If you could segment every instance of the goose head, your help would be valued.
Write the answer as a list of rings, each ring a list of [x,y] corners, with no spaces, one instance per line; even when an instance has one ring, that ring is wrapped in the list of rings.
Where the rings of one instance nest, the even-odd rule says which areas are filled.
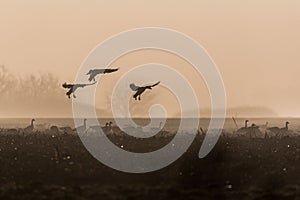
[[[249,120],[245,120],[245,127],[249,126],[248,125]]]
[[[291,123],[287,121],[286,124],[286,128],[288,128],[288,125]]]
[[[65,88],[67,87],[67,83],[66,82],[62,84],[62,87]]]
[[[253,128],[259,128],[259,126],[258,126],[254,123],[250,126]]]
[[[85,75],[89,75],[93,73],[93,70],[89,70],[89,72]]]

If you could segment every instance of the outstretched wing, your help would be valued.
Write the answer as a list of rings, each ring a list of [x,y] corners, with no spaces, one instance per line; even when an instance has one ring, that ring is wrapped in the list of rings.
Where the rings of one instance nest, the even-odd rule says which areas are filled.
[[[160,84],[160,81],[158,81],[158,82],[152,85],[151,87],[152,87],[156,86]]]
[[[139,86],[136,86],[133,82],[132,84],[131,82],[130,87],[133,91],[137,91],[139,88]]]
[[[106,69],[104,70],[104,74],[107,73],[111,73],[119,70],[119,68],[114,68],[116,69]]]
[[[77,87],[82,87],[83,88],[87,86],[90,86],[96,84],[96,82],[89,84],[76,84]]]
[[[98,74],[102,74],[111,73],[119,70],[119,68],[115,68],[117,69],[97,69],[91,70],[86,74],[89,75],[90,75],[88,80],[91,82]]]

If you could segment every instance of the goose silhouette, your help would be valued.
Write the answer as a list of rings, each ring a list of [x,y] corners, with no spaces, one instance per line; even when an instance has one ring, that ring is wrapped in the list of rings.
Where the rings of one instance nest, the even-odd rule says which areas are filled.
[[[83,125],[78,127],[73,130],[78,132],[76,133],[84,134],[86,132],[87,128],[86,121],[87,121],[86,117],[83,121]]]
[[[89,75],[89,79],[88,79],[91,83],[92,79],[94,81],[96,81],[95,79],[98,74],[105,74],[115,72],[119,70],[119,68],[114,68],[116,69],[93,69],[89,71],[86,75]]]
[[[89,84],[67,84],[66,81],[63,85],[62,83],[62,87],[70,90],[65,94],[69,97],[67,98],[71,98],[71,94],[73,94],[73,98],[76,98],[75,91],[79,88],[85,88],[83,87],[94,85],[96,82]]]
[[[267,128],[267,132],[275,134],[276,137],[280,136],[288,131],[288,125],[291,124],[287,121],[286,123],[285,121],[285,127],[280,128],[278,127],[273,127]]]
[[[32,119],[31,122],[31,124],[25,128],[24,128],[23,132],[26,133],[32,133],[34,129],[34,125],[35,119]]]
[[[109,131],[112,127],[112,124],[114,123],[110,122],[108,123],[106,123],[105,126],[101,127],[98,125],[93,126],[89,126],[89,130],[90,129],[93,131],[98,131],[103,130],[105,133],[108,129]]]
[[[141,100],[141,96],[145,91],[145,90],[149,89],[152,90],[152,88],[160,84],[160,81],[158,81],[158,82],[152,85],[144,86],[140,87],[142,86],[137,86],[133,83],[130,84],[130,89],[131,87],[132,91],[136,91],[136,92],[133,96],[133,97],[136,101],[137,99],[140,100]]]
[[[244,127],[241,128],[237,130],[237,133],[243,133],[247,132],[248,128],[248,126],[249,120],[247,120],[249,119],[245,120],[245,124]]]

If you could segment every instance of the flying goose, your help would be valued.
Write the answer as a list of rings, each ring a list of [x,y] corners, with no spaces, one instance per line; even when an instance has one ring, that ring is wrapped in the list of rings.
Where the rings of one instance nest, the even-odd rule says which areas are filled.
[[[152,84],[154,85],[139,87],[141,86],[136,86],[134,83],[130,84],[130,89],[131,87],[132,91],[136,91],[136,92],[133,96],[133,97],[136,101],[138,97],[138,100],[141,100],[141,96],[143,92],[144,93],[146,89],[150,89],[151,91],[152,87],[154,87],[160,84],[160,81],[156,82],[158,83]]]
[[[66,81],[63,85],[62,83],[62,87],[70,90],[65,94],[68,96],[69,99],[71,96],[72,93],[73,95],[73,97],[76,98],[75,94],[74,94],[77,89],[80,88],[85,88],[83,87],[94,85],[96,82],[89,84],[67,84]]]
[[[99,74],[102,74],[111,73],[119,70],[119,68],[114,68],[116,69],[94,69],[89,71],[86,75],[89,75],[89,79],[87,79],[91,82],[92,80],[95,81],[95,77]]]

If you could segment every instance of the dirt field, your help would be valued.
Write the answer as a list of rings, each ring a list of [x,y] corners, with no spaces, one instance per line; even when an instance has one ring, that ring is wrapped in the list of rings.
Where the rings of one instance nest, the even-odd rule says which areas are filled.
[[[0,159],[1,163],[0,172],[0,199],[129,199],[227,199],[300,199],[300,137],[287,137],[280,139],[252,139],[243,137],[229,138],[221,138],[212,152],[204,160],[197,157],[203,137],[197,136],[192,146],[181,158],[171,165],[161,170],[145,174],[129,174],[116,171],[105,166],[92,157],[83,146],[78,136],[74,135],[53,135],[40,133],[24,136],[17,134],[0,134]],[[128,137],[110,136],[111,140],[118,145],[122,144],[130,150],[139,151],[144,151],[148,149],[155,149],[166,144],[172,138],[154,138],[143,141],[137,141]]]

